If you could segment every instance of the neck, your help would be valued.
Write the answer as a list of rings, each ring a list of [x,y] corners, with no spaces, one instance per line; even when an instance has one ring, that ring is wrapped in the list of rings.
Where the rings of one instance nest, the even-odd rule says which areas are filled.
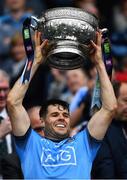
[[[54,142],[59,142],[65,139],[60,139],[52,137],[48,137],[46,136],[44,137]]]
[[[61,135],[54,132],[51,132],[51,130],[49,131],[44,129],[44,134],[45,138],[49,139],[55,142],[59,142],[69,137],[68,134]]]

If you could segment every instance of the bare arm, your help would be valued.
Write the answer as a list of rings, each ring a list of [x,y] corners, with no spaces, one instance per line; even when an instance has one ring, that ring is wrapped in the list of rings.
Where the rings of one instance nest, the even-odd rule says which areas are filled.
[[[117,103],[112,86],[112,85],[108,77],[102,58],[101,41],[102,37],[101,32],[97,32],[97,43],[91,42],[93,47],[94,47],[94,51],[91,55],[91,59],[94,63],[98,72],[100,82],[101,86],[101,94],[102,106],[100,110],[93,115],[88,124],[88,129],[91,135],[97,139],[99,140],[103,139],[104,136],[111,122],[113,117],[114,117],[117,106]]]
[[[15,84],[11,91],[9,92],[7,101],[7,105],[8,111],[10,118],[12,126],[12,131],[14,135],[19,136],[23,136],[27,131],[30,125],[30,120],[28,115],[25,109],[22,104],[23,99],[29,86],[30,82],[26,83],[27,84],[22,84],[19,79]],[[47,40],[45,40],[42,44],[41,41],[41,33],[40,33],[36,31],[35,34],[35,55],[33,64],[31,72],[31,76],[30,80],[31,80],[36,71],[40,65],[44,60],[44,56],[42,52],[42,49],[44,52],[44,49],[47,43]]]

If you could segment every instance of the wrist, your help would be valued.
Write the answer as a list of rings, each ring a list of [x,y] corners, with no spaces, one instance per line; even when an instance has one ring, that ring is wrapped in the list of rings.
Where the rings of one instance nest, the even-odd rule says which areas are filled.
[[[35,57],[33,64],[35,66],[41,65],[43,61],[43,60],[42,56],[41,58],[39,57]]]
[[[98,71],[99,68],[100,69],[105,68],[105,67],[104,63],[101,59],[100,62],[96,63],[95,65]]]

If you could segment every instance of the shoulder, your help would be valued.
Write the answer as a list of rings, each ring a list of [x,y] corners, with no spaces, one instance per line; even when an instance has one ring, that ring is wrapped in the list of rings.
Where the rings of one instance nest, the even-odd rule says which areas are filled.
[[[35,140],[40,138],[41,140],[42,137],[30,127],[29,128],[26,133],[22,136],[14,136],[14,137],[16,144],[23,144],[27,142],[32,142],[33,143],[35,141],[37,141]]]
[[[74,136],[76,139],[81,139],[82,137],[83,140],[92,141],[98,143],[102,142],[102,140],[98,140],[95,138],[90,135],[92,134],[90,134],[88,129],[87,126],[85,128]]]

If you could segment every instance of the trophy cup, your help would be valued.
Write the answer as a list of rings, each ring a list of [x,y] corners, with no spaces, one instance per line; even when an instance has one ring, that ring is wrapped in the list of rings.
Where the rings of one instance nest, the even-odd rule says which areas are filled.
[[[79,8],[66,7],[64,8],[55,8],[47,10],[40,18],[33,16],[30,17],[31,20],[30,27],[43,33],[44,38],[49,40],[49,48],[47,57],[46,62],[52,67],[64,70],[69,70],[78,68],[84,64],[84,62],[88,60],[89,50],[90,52],[90,47],[89,45],[91,40],[95,41],[96,35],[96,31],[98,27],[98,19],[93,15]]]
[[[30,27],[35,30],[42,32],[45,38],[49,40],[49,48],[47,57],[46,62],[52,67],[63,70],[69,70],[78,68],[88,61],[88,57],[90,49],[90,40],[95,41],[96,36],[96,32],[98,28],[98,19],[93,15],[81,9],[75,8],[68,7],[64,8],[56,8],[48,10],[39,18],[32,16],[25,21],[23,25],[23,31],[24,43],[26,52],[28,59],[23,75],[22,83],[29,81],[31,68],[34,58],[34,52],[31,40],[30,33]],[[104,62],[108,73],[110,78],[112,73],[112,63],[111,50],[109,40],[107,34],[108,31],[105,27],[102,31],[104,40],[103,44]],[[100,106],[100,92],[99,81],[97,77],[95,89],[94,90],[95,93],[93,97],[92,108]]]

